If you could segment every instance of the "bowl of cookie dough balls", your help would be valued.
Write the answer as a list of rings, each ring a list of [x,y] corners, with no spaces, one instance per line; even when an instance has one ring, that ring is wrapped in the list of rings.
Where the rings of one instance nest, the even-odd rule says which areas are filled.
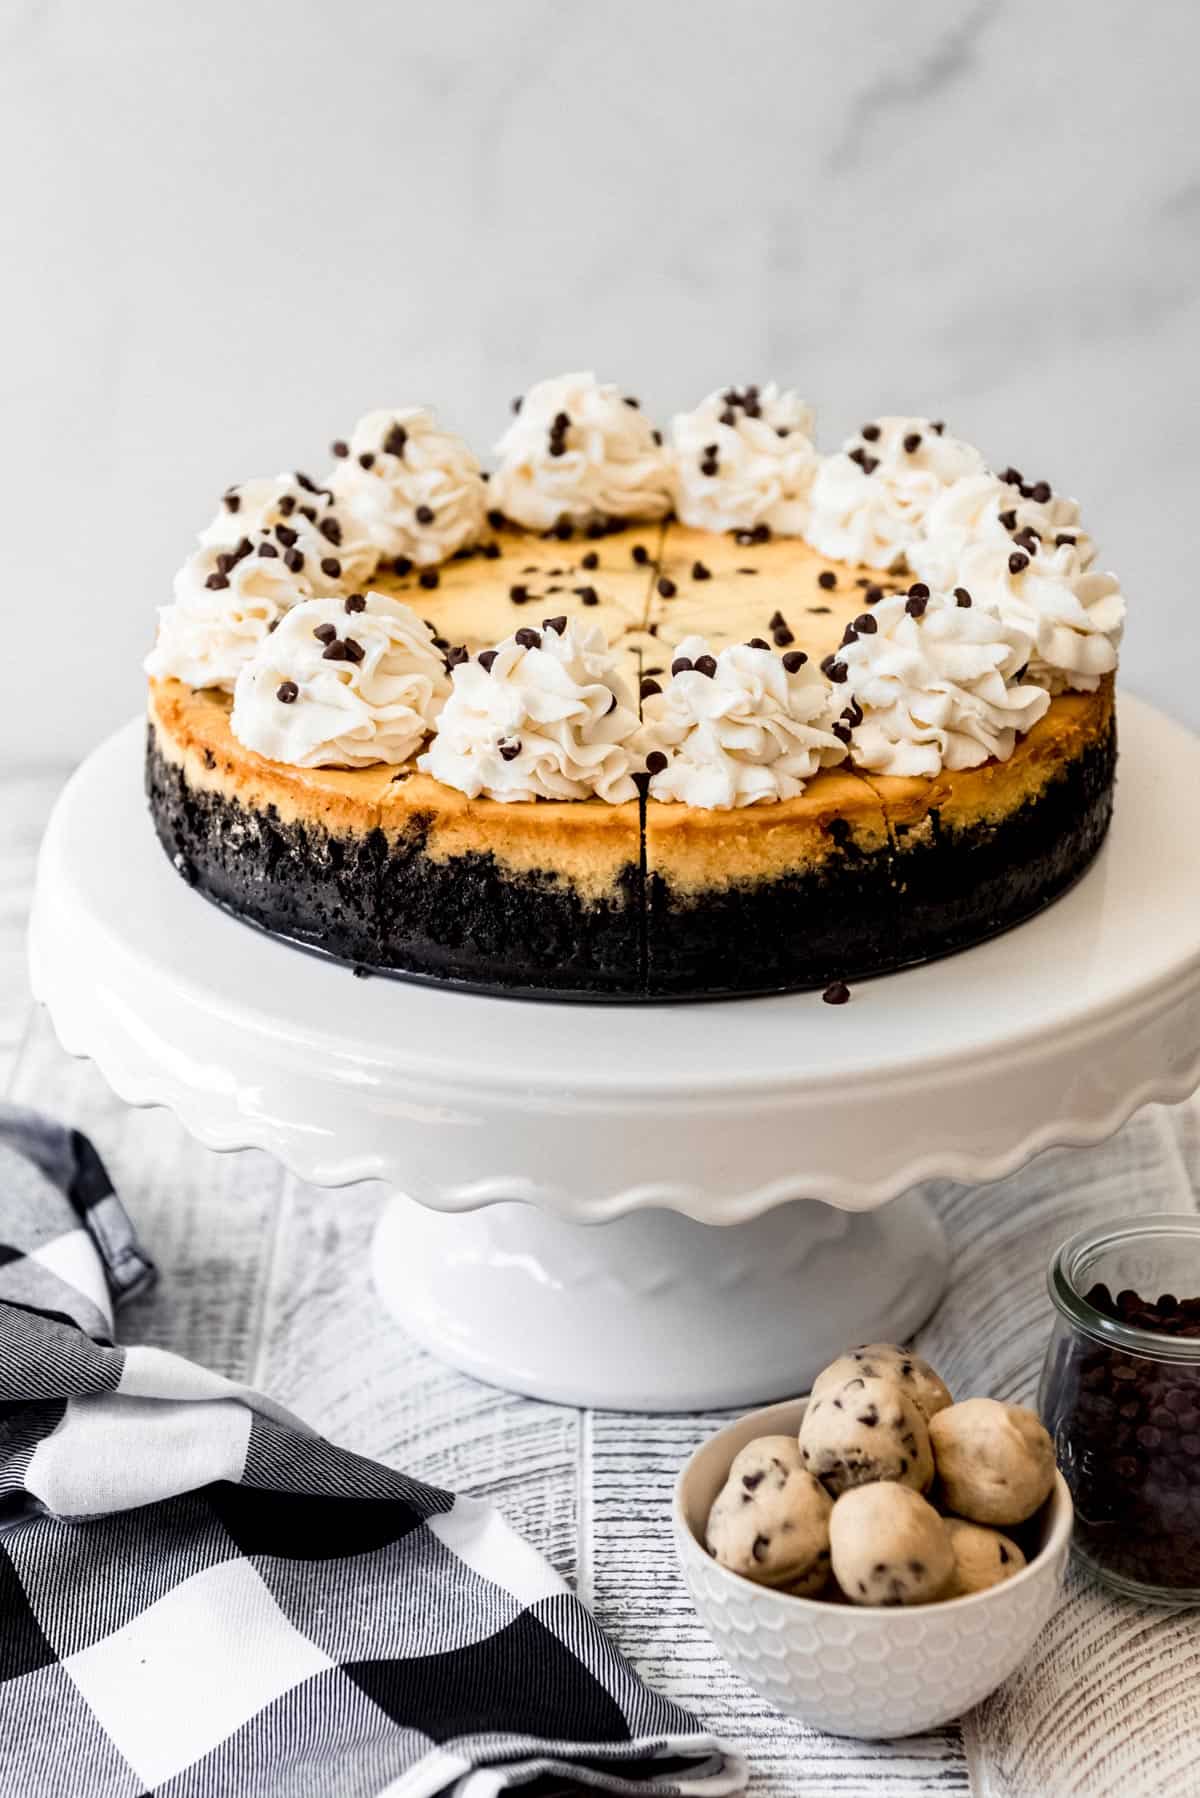
[[[956,1402],[932,1366],[897,1345],[873,1344],[850,1350],[819,1375],[809,1398],[769,1406],[721,1429],[690,1456],[676,1483],[674,1522],[677,1550],[697,1611],[723,1656],[771,1705],[828,1732],[869,1739],[902,1736],[936,1727],[979,1703],[1018,1668],[1056,1605],[1071,1538],[1072,1504],[1047,1433],[1031,1410],[979,1396]]]

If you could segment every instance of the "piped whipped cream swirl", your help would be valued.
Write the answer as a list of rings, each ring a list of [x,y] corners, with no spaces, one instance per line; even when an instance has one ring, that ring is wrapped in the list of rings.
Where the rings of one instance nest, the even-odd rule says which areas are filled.
[[[598,798],[616,804],[636,797],[629,740],[638,725],[636,703],[599,629],[557,619],[539,629],[526,628],[453,669],[451,695],[440,717],[436,735],[418,764],[422,771],[473,798],[482,795],[504,802]]]
[[[1116,668],[1126,606],[1116,577],[1091,569],[1095,546],[1080,524],[1077,502],[1054,494],[1046,483],[1030,484],[985,474],[962,478],[941,495],[927,514],[924,538],[908,550],[910,569],[933,588],[965,587],[976,599],[994,602],[1002,617],[1028,632],[1033,640],[1031,677],[1054,693],[1067,688],[1094,690],[1102,676]]]
[[[984,470],[983,458],[972,446],[947,433],[942,423],[921,418],[884,417],[863,426],[859,436],[849,439],[840,453],[823,458],[812,485],[806,538],[822,555],[882,568],[901,567],[909,547],[919,539],[930,506],[953,481]]]
[[[364,585],[378,563],[378,551],[336,502],[331,488],[322,486],[300,471],[249,480],[228,488],[219,511],[198,540],[215,555],[257,552],[262,543],[270,544],[292,574],[303,576],[303,588],[314,596],[352,591]]]
[[[490,502],[520,526],[546,531],[561,521],[580,524],[617,518],[633,520],[662,518],[672,504],[670,469],[660,438],[633,400],[614,385],[598,383],[592,373],[575,373],[536,383],[517,404],[517,414],[495,448],[499,460],[490,482]]]
[[[851,758],[858,766],[886,775],[927,776],[977,766],[991,757],[1007,760],[1019,735],[1029,731],[1050,705],[1046,689],[1022,680],[1033,646],[1029,634],[1004,619],[995,604],[930,591],[917,582],[909,594],[887,598],[848,628],[842,646],[821,665],[831,680],[851,701]]]
[[[432,730],[451,687],[444,662],[428,626],[397,598],[371,592],[342,599],[311,599],[291,609],[242,669],[236,683],[230,729],[242,744],[268,759],[301,767],[342,766],[351,768],[408,761]]]
[[[440,428],[433,413],[423,408],[372,411],[359,421],[348,443],[333,445],[338,461],[330,480],[338,502],[381,556],[407,559],[423,567],[443,562],[478,539],[487,513],[487,491],[478,459],[463,438]]]
[[[836,732],[831,688],[800,650],[781,657],[765,648],[740,643],[713,654],[704,637],[684,638],[675,652],[670,682],[664,689],[643,698],[643,723],[633,743],[651,776],[648,794],[659,801],[676,801],[706,809],[731,809],[795,797],[819,768],[842,761],[847,750]]]
[[[727,388],[709,395],[694,411],[677,415],[672,422],[670,456],[677,516],[687,525],[711,531],[750,529],[763,524],[777,534],[802,535],[807,525],[809,494],[820,461],[812,441],[813,413],[792,391],[781,391],[772,383],[763,387]]]
[[[153,679],[174,678],[193,688],[219,688],[231,692],[242,668],[288,610],[312,597],[304,572],[294,573],[271,544],[263,554],[261,538],[259,551],[225,552],[205,548],[194,553],[175,576],[173,604],[160,608],[157,640],[143,666]]]

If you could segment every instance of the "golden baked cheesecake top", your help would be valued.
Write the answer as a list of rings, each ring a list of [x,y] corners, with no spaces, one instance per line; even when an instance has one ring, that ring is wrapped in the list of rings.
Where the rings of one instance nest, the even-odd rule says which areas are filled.
[[[949,774],[1008,763],[1071,693],[1103,709],[1123,625],[1124,603],[1116,577],[1100,572],[1076,503],[1010,466],[997,473],[938,420],[880,417],[831,455],[815,448],[809,409],[774,386],[721,389],[659,432],[630,395],[580,374],[538,383],[516,404],[489,478],[466,443],[420,408],[372,412],[335,448],[334,468],[320,482],[298,473],[233,486],[180,572],[148,663],[159,726],[218,738],[224,776],[352,806],[386,819],[419,802],[446,813],[448,838],[487,827],[515,858],[532,853],[514,813],[567,801],[602,882],[644,795],[664,817],[745,811],[747,829],[831,805],[867,807],[877,781],[933,783]]]

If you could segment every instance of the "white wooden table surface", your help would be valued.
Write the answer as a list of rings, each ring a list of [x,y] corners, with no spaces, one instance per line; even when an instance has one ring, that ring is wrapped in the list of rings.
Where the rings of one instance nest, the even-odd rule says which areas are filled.
[[[701,1416],[639,1418],[524,1401],[462,1377],[415,1348],[371,1299],[366,1252],[381,1200],[365,1192],[308,1189],[260,1152],[218,1156],[192,1143],[170,1115],[126,1109],[90,1065],[66,1058],[27,990],[23,940],[38,838],[66,770],[38,769],[8,777],[0,817],[0,1091],[76,1123],[92,1135],[163,1273],[155,1293],[123,1313],[124,1336],[166,1346],[268,1391],[334,1440],[426,1478],[494,1500],[571,1581],[645,1677],[686,1704],[748,1754],[757,1795],[840,1794],[842,1798],[968,1793],[978,1798],[1175,1798],[1200,1794],[1200,1616],[1118,1602],[1073,1574],[1064,1604],[1021,1673],[956,1727],[894,1744],[864,1745],[817,1735],[773,1713],[717,1659],[693,1613],[675,1566],[669,1531],[669,1490],[680,1461],[717,1420]],[[918,1344],[957,1390],[1030,1401],[1050,1320],[1043,1273],[1053,1246],[1086,1221],[1135,1210],[1196,1210],[1200,1188],[1200,1103],[1143,1112],[1111,1144],[1092,1151],[1050,1152],[1021,1174],[985,1190],[939,1185],[933,1195],[952,1237],[954,1264],[952,1290]]]

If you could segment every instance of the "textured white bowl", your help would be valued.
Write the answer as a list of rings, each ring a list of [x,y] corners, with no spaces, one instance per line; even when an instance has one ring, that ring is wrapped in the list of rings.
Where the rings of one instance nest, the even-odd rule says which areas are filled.
[[[928,1730],[962,1714],[994,1690],[1017,1668],[1054,1609],[1067,1559],[1073,1514],[1069,1491],[1060,1473],[1043,1514],[1041,1550],[1016,1577],[987,1591],[938,1604],[905,1608],[864,1607],[799,1598],[761,1587],[717,1565],[702,1544],[707,1514],[737,1451],[756,1436],[797,1432],[807,1401],[796,1400],[758,1410],[723,1428],[698,1448],[682,1469],[675,1489],[674,1520],[677,1550],[698,1614],[727,1661],[764,1698],[781,1711],[831,1733],[869,1739],[904,1736]]]

